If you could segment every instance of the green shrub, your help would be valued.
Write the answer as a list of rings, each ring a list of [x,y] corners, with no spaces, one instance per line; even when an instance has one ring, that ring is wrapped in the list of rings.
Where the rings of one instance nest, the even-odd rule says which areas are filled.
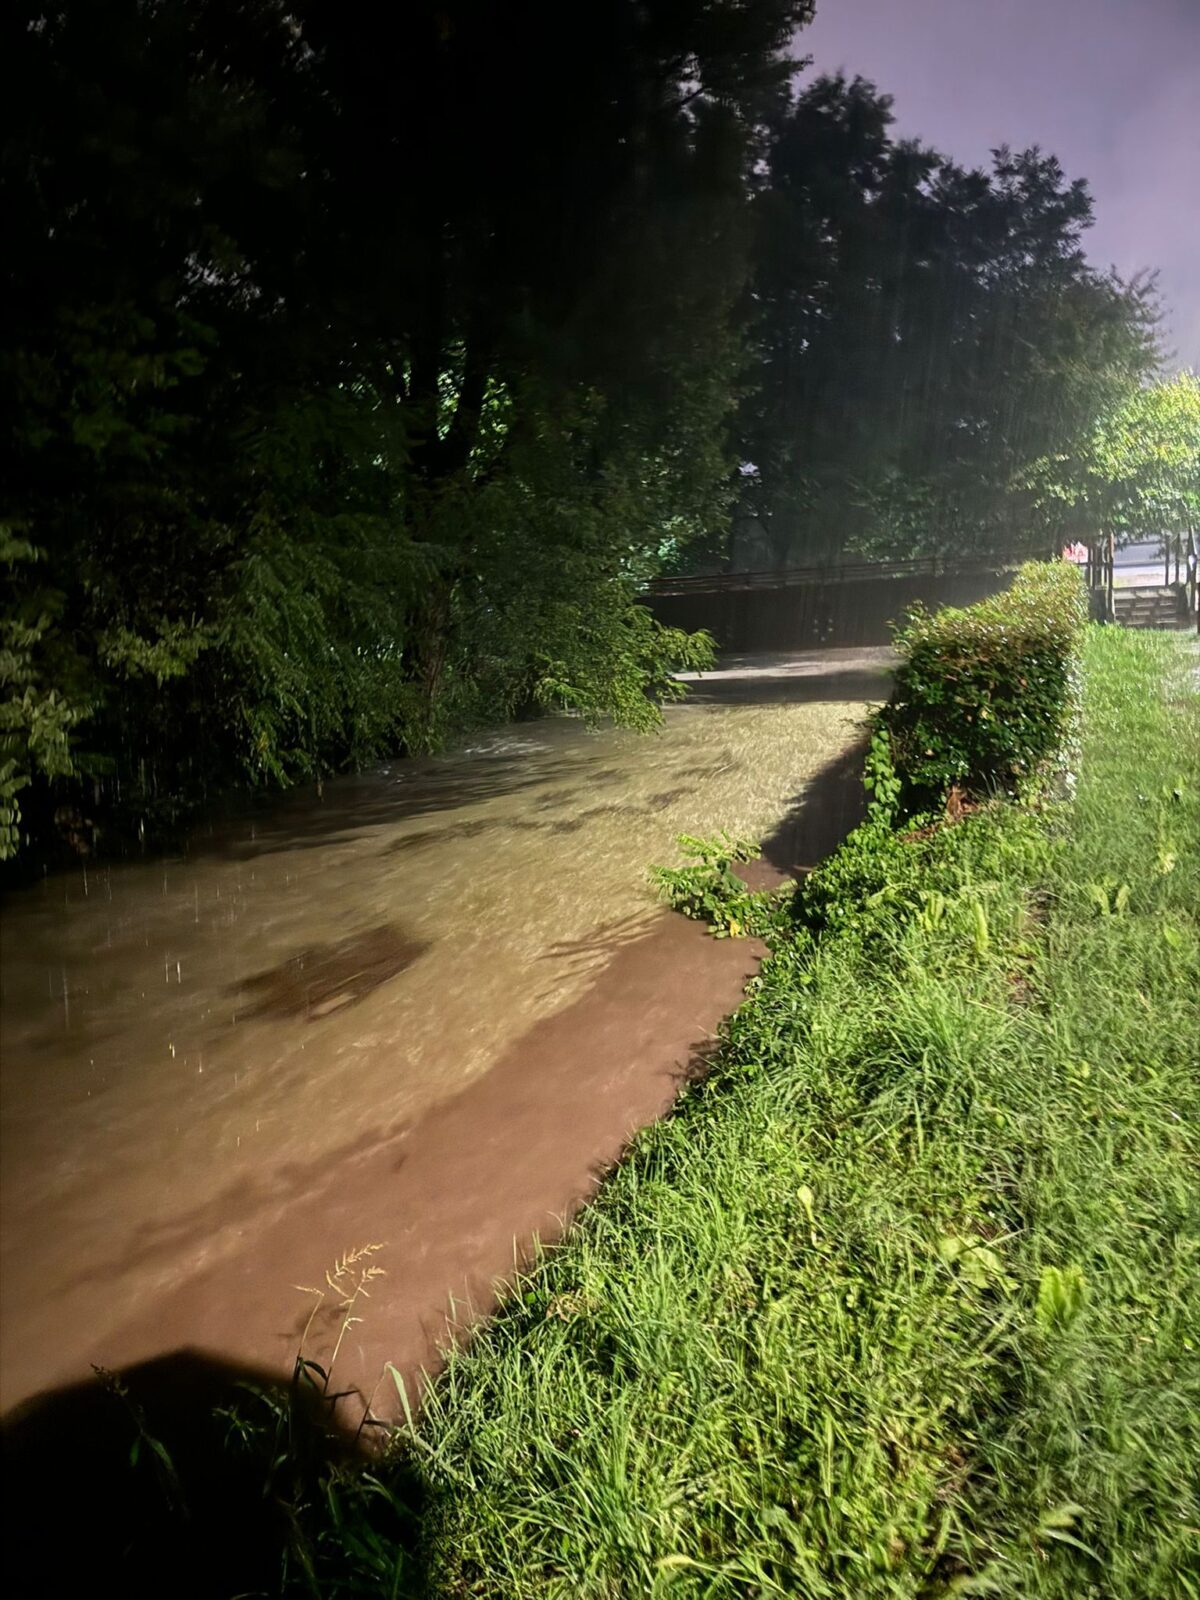
[[[932,615],[917,607],[895,637],[902,660],[896,674],[894,694],[878,720],[889,735],[893,765],[903,785],[905,807],[910,810],[940,798],[953,783],[973,792],[1012,787],[1036,773],[1062,744],[1073,702],[1077,648],[1087,616],[1087,597],[1082,578],[1074,567],[1059,562],[1025,564],[1008,591],[969,608],[946,608]]]
[[[879,820],[867,820],[847,837],[839,849],[805,878],[796,894],[796,908],[801,922],[818,932],[833,930],[865,937],[894,922],[900,905],[915,904],[922,868],[922,852]]]
[[[766,936],[772,927],[786,919],[785,898],[791,898],[791,885],[785,884],[774,890],[753,891],[733,869],[734,865],[756,859],[761,853],[759,845],[723,832],[709,839],[681,834],[676,839],[689,864],[679,868],[656,867],[651,870],[651,880],[665,902],[686,916],[708,922],[715,937]]]

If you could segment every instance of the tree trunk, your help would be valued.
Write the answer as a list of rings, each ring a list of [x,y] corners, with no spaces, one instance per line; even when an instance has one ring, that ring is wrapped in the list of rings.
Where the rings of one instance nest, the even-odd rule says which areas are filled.
[[[1110,527],[1107,538],[1106,611],[1106,619],[1110,622],[1115,622],[1115,603],[1114,598],[1115,576],[1115,534]]]

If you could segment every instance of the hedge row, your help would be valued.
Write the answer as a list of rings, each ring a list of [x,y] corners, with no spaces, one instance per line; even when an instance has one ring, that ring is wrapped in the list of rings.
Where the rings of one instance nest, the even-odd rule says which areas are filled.
[[[911,612],[895,638],[902,658],[891,699],[878,718],[889,739],[891,763],[903,789],[904,809],[911,811],[941,800],[953,784],[974,794],[1012,788],[1041,769],[1062,743],[1075,694],[1077,652],[1088,616],[1086,587],[1076,567],[1062,562],[1024,564],[1008,591],[967,608],[946,608],[932,615],[919,606]]]

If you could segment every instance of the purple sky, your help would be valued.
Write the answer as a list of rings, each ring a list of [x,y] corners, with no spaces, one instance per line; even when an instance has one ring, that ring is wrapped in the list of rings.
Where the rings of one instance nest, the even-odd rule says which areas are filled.
[[[1035,143],[1058,156],[1068,176],[1088,179],[1095,201],[1095,223],[1085,239],[1091,260],[1129,275],[1140,268],[1157,267],[1169,317],[1164,338],[1177,363],[1200,369],[1200,0],[817,0],[817,20],[797,37],[796,52],[815,58],[802,83],[823,70],[862,75],[893,96],[897,133],[920,138],[966,165],[985,164],[991,148],[1004,142],[1021,149]]]

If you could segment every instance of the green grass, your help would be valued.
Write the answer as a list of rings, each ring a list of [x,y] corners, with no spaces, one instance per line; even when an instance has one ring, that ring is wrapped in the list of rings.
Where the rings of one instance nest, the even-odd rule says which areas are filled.
[[[1079,792],[1074,806],[991,807],[911,845],[862,924],[841,918],[822,937],[784,935],[730,1027],[713,1076],[687,1092],[677,1114],[645,1133],[579,1223],[445,1372],[399,1451],[424,1500],[419,1566],[401,1564],[426,1593],[499,1597],[996,1595],[1106,1600],[1200,1596],[1200,1375],[1200,1140],[1197,1133],[1200,969],[1200,788],[1193,656],[1167,636],[1108,629],[1088,632]]]

